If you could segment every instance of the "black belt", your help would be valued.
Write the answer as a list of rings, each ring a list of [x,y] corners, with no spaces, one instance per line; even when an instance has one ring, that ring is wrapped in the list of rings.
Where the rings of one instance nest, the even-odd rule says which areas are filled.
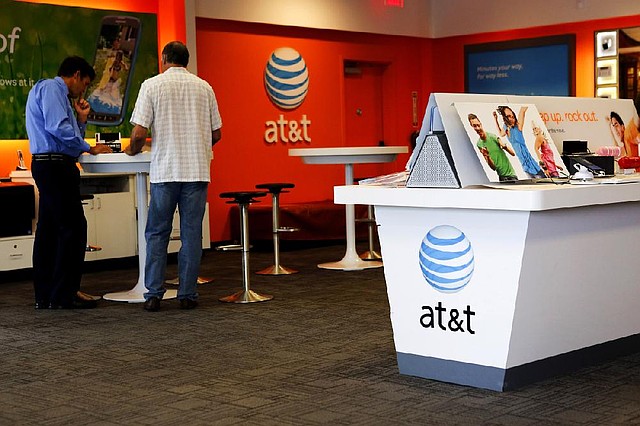
[[[56,153],[49,153],[45,154],[32,154],[32,161],[65,161],[76,162],[77,158],[68,155]]]

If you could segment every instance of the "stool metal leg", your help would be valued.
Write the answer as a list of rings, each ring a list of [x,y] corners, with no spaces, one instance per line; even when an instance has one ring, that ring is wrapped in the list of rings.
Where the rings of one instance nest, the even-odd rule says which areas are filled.
[[[257,274],[266,275],[286,275],[299,272],[297,270],[291,269],[280,265],[279,234],[280,232],[291,231],[295,229],[289,228],[280,228],[279,223],[279,193],[272,193],[272,228],[274,252],[274,265],[257,272]]]
[[[379,253],[374,250],[374,228],[376,225],[374,218],[373,210],[373,206],[369,204],[368,209],[368,251],[362,253],[359,257],[364,260],[379,260],[383,258]]]
[[[239,303],[247,303],[267,301],[272,299],[273,295],[262,295],[257,293],[250,289],[249,264],[249,246],[248,223],[248,204],[240,204],[241,235],[242,245],[242,262],[243,284],[243,290],[240,291],[232,295],[218,299],[222,302]]]

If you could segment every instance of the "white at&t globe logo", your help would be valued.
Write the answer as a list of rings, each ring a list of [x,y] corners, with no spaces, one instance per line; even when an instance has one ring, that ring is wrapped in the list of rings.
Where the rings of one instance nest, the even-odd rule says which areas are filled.
[[[471,245],[465,234],[453,226],[441,225],[433,228],[427,233],[422,242],[419,253],[420,266],[425,279],[433,288],[441,292],[449,293],[459,291],[469,283],[474,270],[474,257]]]
[[[287,47],[282,47],[273,51],[266,65],[265,72],[265,88],[272,102],[277,106],[284,109],[293,109],[301,105],[305,98],[308,91],[309,81],[308,71],[304,59],[295,49]]]

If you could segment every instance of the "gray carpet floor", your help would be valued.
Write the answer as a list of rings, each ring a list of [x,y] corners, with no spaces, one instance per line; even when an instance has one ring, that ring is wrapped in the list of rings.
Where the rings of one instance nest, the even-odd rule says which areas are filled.
[[[381,269],[350,272],[317,269],[316,263],[337,260],[345,253],[342,244],[290,248],[281,254],[281,263],[301,272],[290,276],[251,276],[253,290],[274,295],[273,301],[246,305],[221,303],[217,300],[242,288],[239,252],[207,251],[203,258],[201,276],[214,278],[212,283],[199,286],[201,306],[191,311],[180,310],[177,300],[163,301],[160,312],[144,312],[140,304],[100,301],[98,309],[81,311],[34,311],[30,271],[0,275],[0,425],[496,425],[640,425],[640,353],[504,393],[477,389],[398,374],[383,273]],[[94,295],[131,289],[138,279],[137,260],[90,264],[83,278],[83,290]],[[257,250],[251,253],[251,272],[269,266],[273,260],[269,250]],[[168,266],[168,278],[175,277],[177,266],[173,260]]]

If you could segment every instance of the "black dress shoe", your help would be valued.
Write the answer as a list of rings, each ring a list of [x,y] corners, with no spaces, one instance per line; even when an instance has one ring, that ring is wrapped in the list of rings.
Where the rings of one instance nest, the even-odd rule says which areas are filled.
[[[181,299],[180,302],[180,309],[186,309],[184,310],[192,309],[196,308],[198,306],[198,302],[196,300],[188,299]]]
[[[39,300],[37,300],[34,306],[36,310],[48,309],[50,304],[49,301]]]
[[[160,308],[160,299],[157,297],[151,297],[145,301],[143,305],[144,310],[154,312],[159,310]]]
[[[51,302],[49,305],[49,309],[92,309],[97,307],[97,302],[94,300],[85,300],[75,297],[69,302],[59,303]]]

